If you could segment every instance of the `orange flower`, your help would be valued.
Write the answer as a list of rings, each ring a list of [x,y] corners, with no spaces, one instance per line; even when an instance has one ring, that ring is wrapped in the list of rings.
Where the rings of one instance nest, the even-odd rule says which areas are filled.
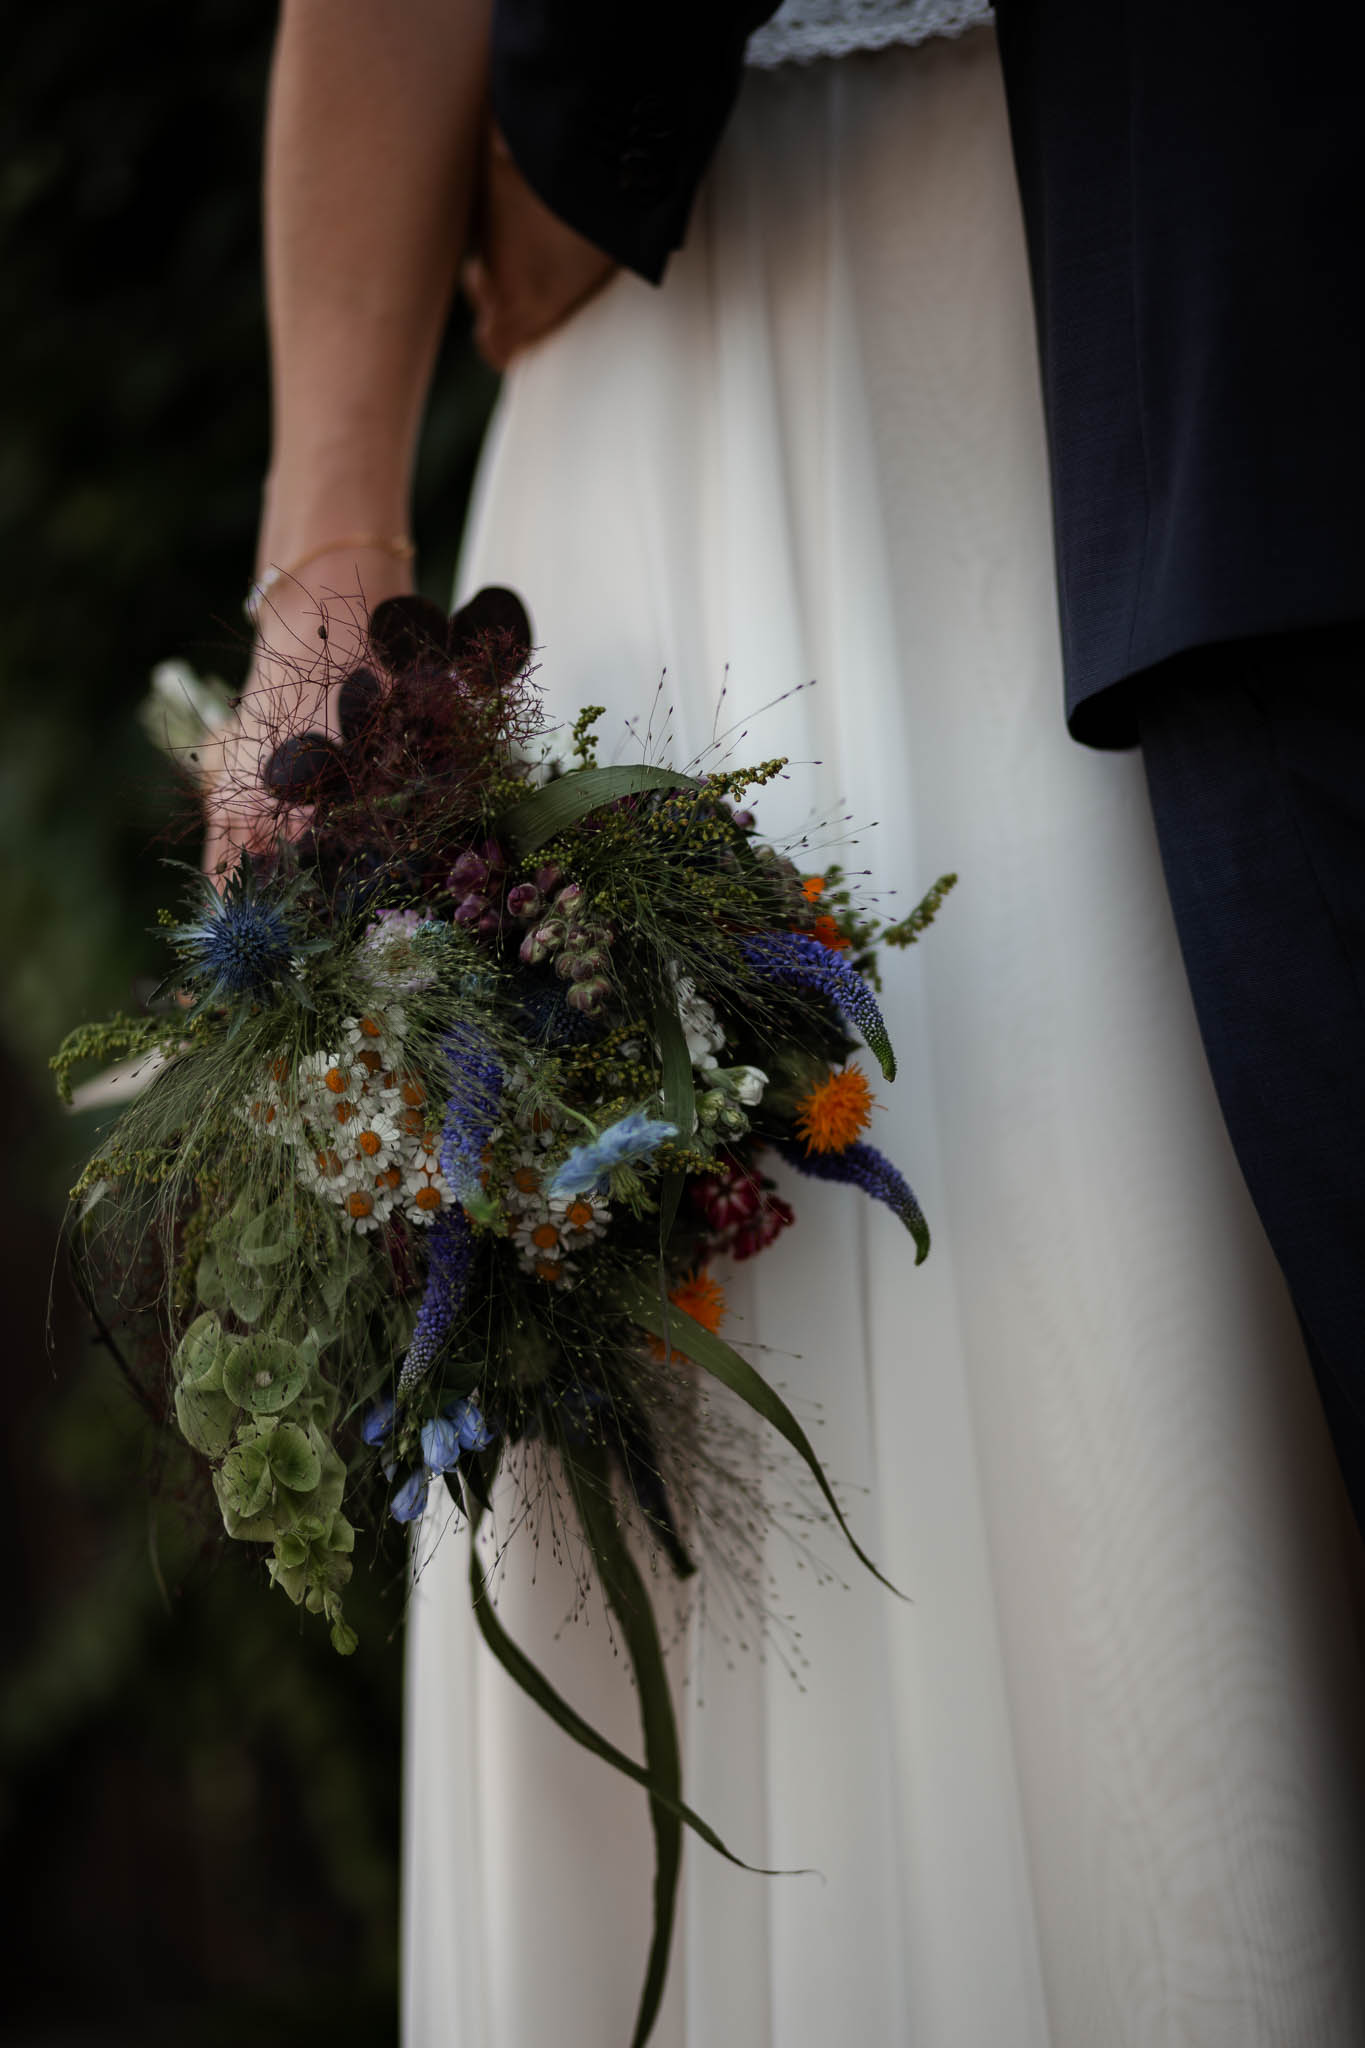
[[[805,1140],[808,1152],[822,1153],[843,1152],[854,1143],[869,1122],[873,1101],[865,1075],[855,1066],[848,1066],[811,1089],[797,1104],[796,1131]]]
[[[812,936],[821,944],[831,950],[840,951],[849,949],[851,942],[842,932],[833,916],[827,913],[821,913],[815,920],[812,930]]]
[[[812,904],[818,901],[823,893],[825,886],[825,877],[816,875],[805,878],[802,883],[802,893],[806,902]]]
[[[685,1277],[669,1294],[670,1302],[712,1334],[717,1334],[726,1312],[726,1300],[723,1287],[709,1277],[704,1269]],[[650,1354],[661,1363],[666,1357],[664,1342],[657,1336],[651,1335],[649,1342]],[[685,1359],[686,1354],[674,1342],[671,1355]]]

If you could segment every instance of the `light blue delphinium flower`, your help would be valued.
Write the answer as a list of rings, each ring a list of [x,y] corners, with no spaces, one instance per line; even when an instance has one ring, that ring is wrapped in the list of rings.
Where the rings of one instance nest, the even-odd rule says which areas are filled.
[[[392,1398],[385,1398],[376,1403],[364,1418],[361,1431],[364,1442],[371,1447],[376,1447],[383,1443],[392,1430],[397,1405]]]
[[[459,1431],[452,1422],[443,1418],[426,1421],[421,1430],[422,1453],[427,1472],[432,1475],[441,1474],[455,1466],[460,1456],[461,1446]]]
[[[678,1136],[677,1125],[653,1117],[643,1108],[630,1112],[594,1139],[573,1149],[561,1164],[548,1184],[547,1192],[551,1197],[577,1194],[606,1181],[613,1170],[649,1157],[663,1141]]]
[[[393,1518],[401,1523],[408,1523],[420,1518],[425,1509],[428,1489],[428,1478],[424,1470],[415,1467],[408,1475],[392,1496],[390,1503],[390,1512]]]
[[[479,1408],[472,1400],[464,1398],[451,1405],[445,1412],[450,1425],[457,1433],[461,1449],[467,1451],[481,1451],[489,1447],[495,1439],[496,1432],[490,1428]]]

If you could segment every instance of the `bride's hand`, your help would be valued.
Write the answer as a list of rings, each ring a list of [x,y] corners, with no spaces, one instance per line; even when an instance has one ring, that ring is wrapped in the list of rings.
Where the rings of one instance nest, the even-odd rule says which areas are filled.
[[[491,125],[485,156],[476,250],[465,266],[461,282],[474,314],[474,341],[493,368],[503,370],[515,354],[559,325],[608,282],[617,269],[611,258],[581,236],[542,203],[520,173],[501,135]]]
[[[335,690],[362,650],[364,617],[382,600],[413,589],[409,563],[383,553],[350,547],[312,560],[298,577],[283,577],[272,585],[261,604],[251,671],[230,723],[213,747],[202,750],[199,765],[206,822],[204,872],[220,882],[243,852],[265,851],[279,829],[280,814],[262,779],[272,754],[284,738],[318,731],[336,738]],[[287,830],[300,832],[308,822],[308,808],[299,804],[287,818]]]

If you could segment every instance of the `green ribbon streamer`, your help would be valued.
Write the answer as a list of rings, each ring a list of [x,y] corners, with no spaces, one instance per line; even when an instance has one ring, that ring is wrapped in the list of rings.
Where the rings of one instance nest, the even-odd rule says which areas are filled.
[[[770,1424],[804,1460],[856,1556],[870,1573],[899,1598],[906,1598],[858,1546],[805,1432],[780,1397],[745,1359],[717,1336],[668,1301],[658,1282],[637,1274],[627,1274],[612,1286],[612,1301],[635,1322],[684,1355],[738,1395],[756,1413]],[[685,1334],[677,1336],[679,1324],[685,1325]]]
[[[573,769],[511,807],[497,820],[496,835],[513,853],[524,858],[550,842],[588,813],[618,798],[647,791],[682,788],[697,789],[702,785],[682,772],[642,763],[633,765]]]

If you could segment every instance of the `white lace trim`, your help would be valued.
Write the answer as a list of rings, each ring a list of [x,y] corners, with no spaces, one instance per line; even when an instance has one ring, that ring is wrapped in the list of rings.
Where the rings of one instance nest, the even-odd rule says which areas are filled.
[[[984,0],[786,0],[775,16],[756,31],[746,47],[746,63],[769,68],[789,62],[806,62],[901,44],[915,44],[937,36],[955,36],[990,21],[993,9]]]

